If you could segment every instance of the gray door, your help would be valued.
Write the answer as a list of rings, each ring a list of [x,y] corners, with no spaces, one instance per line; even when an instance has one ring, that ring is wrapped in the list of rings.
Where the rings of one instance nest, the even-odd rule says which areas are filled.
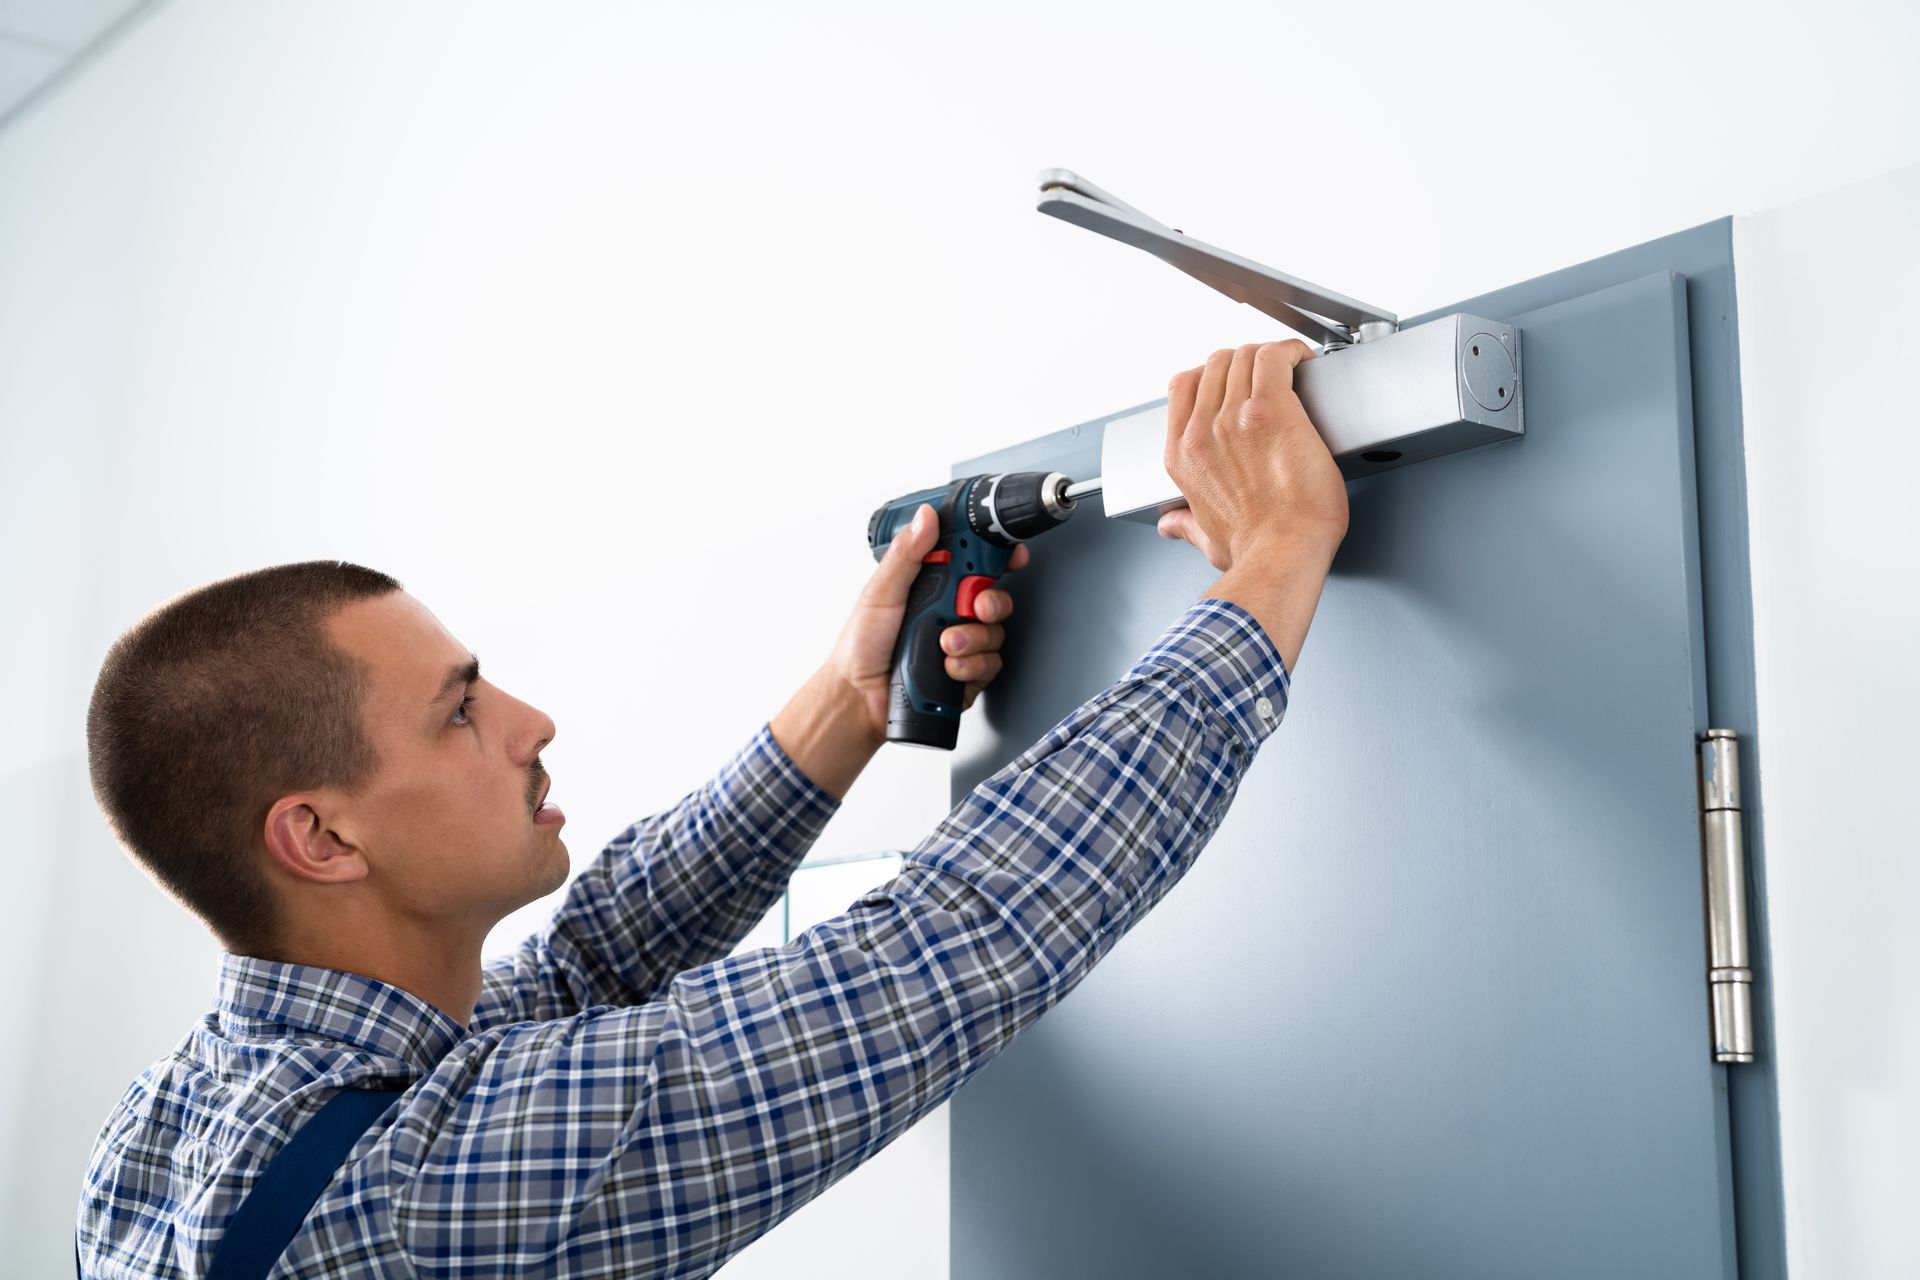
[[[968,1084],[952,1104],[954,1279],[1209,1276],[1722,1276],[1735,1269],[1724,1069],[1711,1061],[1705,993],[1694,735],[1707,727],[1685,278],[1666,270],[1519,310],[1473,308],[1523,329],[1526,437],[1353,482],[1351,526],[1302,656],[1286,720],[1245,777],[1233,810],[1186,879],[1067,997]],[[1005,673],[964,731],[955,766],[956,798],[1118,674],[1216,577],[1196,552],[1139,525],[1082,515],[1034,545],[1034,566],[1009,581],[1020,602]],[[1099,422],[961,464],[955,474],[1012,467],[1097,473]]]

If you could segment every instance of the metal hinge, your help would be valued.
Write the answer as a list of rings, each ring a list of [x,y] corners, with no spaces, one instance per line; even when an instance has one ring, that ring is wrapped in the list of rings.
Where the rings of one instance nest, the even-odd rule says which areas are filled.
[[[1709,729],[1699,742],[1699,772],[1707,927],[1708,987],[1714,1058],[1720,1063],[1745,1063],[1754,1061],[1750,963],[1738,746],[1734,730]]]

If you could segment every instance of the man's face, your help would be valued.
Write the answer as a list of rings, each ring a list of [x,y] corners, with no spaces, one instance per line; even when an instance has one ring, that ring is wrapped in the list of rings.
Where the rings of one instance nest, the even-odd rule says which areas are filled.
[[[571,867],[558,822],[535,822],[534,813],[547,787],[547,773],[537,754],[557,733],[551,718],[474,675],[478,663],[425,606],[403,591],[345,605],[328,620],[333,643],[365,664],[372,674],[360,711],[379,760],[369,783],[343,801],[337,822],[342,837],[361,849],[376,887],[398,912],[438,923],[462,920],[486,925],[564,884]]]

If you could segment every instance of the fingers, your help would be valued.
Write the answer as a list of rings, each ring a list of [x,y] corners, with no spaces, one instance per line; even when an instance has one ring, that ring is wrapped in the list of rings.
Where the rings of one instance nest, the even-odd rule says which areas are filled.
[[[1013,603],[1011,596],[1004,591],[987,589],[975,597],[974,610],[979,621],[955,625],[942,631],[940,639],[946,672],[950,678],[968,684],[968,698],[965,705],[971,707],[972,697],[999,673],[1003,662],[999,652],[1005,642],[1005,629],[999,623],[1012,613]]]
[[[1004,643],[1005,629],[998,624],[977,623],[964,623],[944,629],[940,637],[941,649],[948,655],[976,654],[1000,649]]]
[[[1214,351],[1204,366],[1189,423],[1189,431],[1205,434],[1220,410],[1225,393],[1227,378],[1235,353],[1232,348]]]
[[[1184,432],[1193,413],[1197,393],[1204,367],[1195,367],[1176,374],[1170,382],[1168,389],[1168,445],[1178,441]]]
[[[1007,565],[1007,571],[1011,572],[1025,567],[1031,558],[1026,543],[1017,545]]]
[[[990,589],[981,592],[974,600],[974,617],[981,622],[991,623],[1004,621],[1013,612],[1013,599],[1006,591],[998,589]]]
[[[1002,661],[999,651],[1004,644],[1005,630],[999,623],[975,622],[948,627],[941,633],[941,646],[946,656],[944,666],[949,677],[957,681],[976,683],[983,686],[994,678],[1001,669]],[[988,616],[981,608],[992,596],[999,596],[1004,603],[1004,612],[996,611],[993,616],[1002,616],[1011,611],[1011,600],[1004,592],[982,592],[976,601],[976,609],[983,617]]]
[[[1315,358],[1316,353],[1302,340],[1293,339],[1282,342],[1265,344],[1259,347],[1253,359],[1250,395],[1265,399],[1282,397],[1292,391],[1294,369],[1303,361]]]
[[[949,677],[957,681],[976,683],[983,686],[992,681],[1002,668],[1002,657],[997,651],[950,658],[945,658],[945,668]]]
[[[1245,344],[1233,352],[1226,379],[1223,407],[1232,411],[1251,397],[1256,355],[1262,348],[1261,344]]]

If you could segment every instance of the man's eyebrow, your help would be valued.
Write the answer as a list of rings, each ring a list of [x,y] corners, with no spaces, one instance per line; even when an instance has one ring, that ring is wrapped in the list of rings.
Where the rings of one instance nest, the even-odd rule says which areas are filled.
[[[477,681],[480,677],[480,665],[477,655],[470,653],[468,662],[455,666],[448,671],[438,691],[427,705],[429,709],[441,703],[453,693]]]

